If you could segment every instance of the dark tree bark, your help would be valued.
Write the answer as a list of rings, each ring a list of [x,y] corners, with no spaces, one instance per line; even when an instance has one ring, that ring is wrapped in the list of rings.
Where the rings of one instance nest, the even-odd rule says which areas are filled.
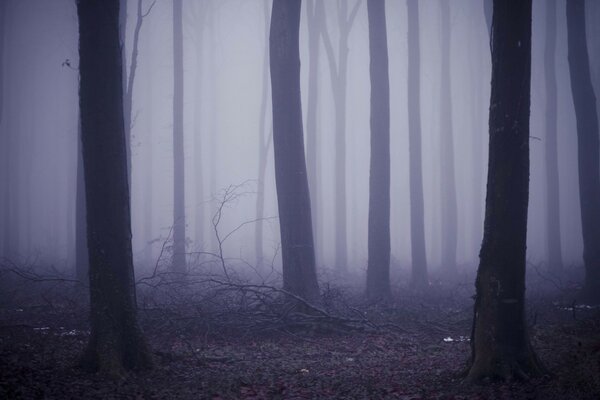
[[[86,284],[89,280],[89,262],[86,229],[86,213],[85,190],[85,183],[83,157],[81,141],[81,118],[79,118],[78,125],[77,167],[76,180],[76,204],[75,231],[76,235],[75,242],[75,260],[76,264],[75,271],[77,280],[82,284]]]
[[[598,244],[600,240],[600,177],[599,136],[598,117],[596,107],[596,99],[592,85],[586,36],[585,13],[585,0],[569,0],[566,4],[567,9],[568,55],[572,91],[576,117],[577,128],[579,185],[583,240],[583,257],[586,271],[584,293],[586,300],[596,303],[600,301],[600,248]]]
[[[83,358],[83,366],[120,376],[124,369],[138,369],[150,366],[150,356],[144,339],[136,319],[135,285],[131,241],[130,213],[123,112],[121,53],[119,38],[119,0],[78,0],[77,5],[79,24],[81,140],[82,144],[86,192],[87,228],[90,270],[89,274],[91,306],[91,332],[88,346]]]
[[[452,108],[450,62],[450,40],[451,36],[450,17],[450,6],[448,0],[440,0],[441,12],[441,91],[440,95],[441,155],[441,205],[442,263],[445,267],[446,271],[451,273],[456,271],[456,260],[458,231],[457,224],[457,206],[455,172]]]
[[[186,228],[185,211],[184,160],[183,106],[184,89],[183,82],[183,43],[182,10],[182,0],[173,0],[173,41],[174,75],[173,114],[173,151],[174,173],[174,185],[173,210],[174,214],[173,225],[173,250],[172,267],[173,271],[180,273],[186,272],[186,239],[185,232]]]
[[[308,300],[317,300],[319,293],[316,272],[312,230],[310,202],[304,150],[300,84],[299,29],[301,6],[301,0],[274,0],[273,5],[269,38],[273,120],[273,136],[275,163],[275,173],[280,225],[283,271],[283,281],[284,289]]]
[[[547,228],[546,233],[548,264],[550,271],[555,274],[560,273],[562,269],[562,257],[560,233],[560,211],[557,136],[557,86],[555,60],[556,56],[556,0],[548,0],[545,2],[546,8],[546,40],[544,56],[546,96],[546,142],[545,154],[546,168],[546,197],[547,201],[546,214]]]
[[[255,232],[255,251],[257,267],[260,267],[264,263],[263,248],[263,230],[265,199],[265,185],[267,161],[268,152],[273,134],[266,135],[266,127],[268,94],[269,68],[269,1],[265,0],[264,5],[265,29],[265,45],[262,71],[263,69],[259,124],[258,141],[259,147],[258,151],[259,157],[257,188],[256,217]]]
[[[322,35],[329,64],[335,112],[335,190],[334,194],[335,212],[335,267],[340,271],[347,271],[347,232],[346,167],[346,105],[348,54],[348,39],[361,2],[356,2],[352,10],[348,14],[348,0],[337,1],[337,11],[339,31],[338,58],[336,62],[328,30],[323,19]],[[324,11],[323,4],[319,8]]]
[[[371,148],[370,163],[369,198],[368,243],[367,291],[367,297],[376,300],[389,297],[391,293],[389,272],[390,255],[390,131],[388,55],[385,10],[385,0],[368,0],[367,5],[368,13],[369,31],[370,73],[371,88],[370,109]]]
[[[531,57],[531,0],[512,2],[494,0],[492,31],[492,87],[489,122],[489,162],[484,233],[476,282],[476,291],[473,328],[471,340],[472,353],[468,373],[468,381],[478,381],[485,378],[508,379],[516,378],[523,379],[540,375],[544,370],[530,345],[525,318],[525,282],[527,217],[529,182],[529,136]]]
[[[411,230],[412,276],[412,285],[416,288],[421,289],[428,286],[428,280],[427,263],[425,246],[423,188],[422,165],[421,131],[420,90],[420,52],[418,0],[407,0],[408,20],[408,103],[409,111],[408,115],[409,137],[409,168],[410,190]]]
[[[306,152],[308,177],[311,200],[311,208],[316,257],[318,261],[321,235],[319,215],[319,198],[320,194],[318,176],[318,170],[317,119],[318,91],[319,76],[318,72],[320,57],[319,47],[322,27],[322,19],[324,16],[324,2],[312,0],[307,0],[306,5],[308,36],[309,65],[308,70],[308,86],[306,119],[307,145]]]

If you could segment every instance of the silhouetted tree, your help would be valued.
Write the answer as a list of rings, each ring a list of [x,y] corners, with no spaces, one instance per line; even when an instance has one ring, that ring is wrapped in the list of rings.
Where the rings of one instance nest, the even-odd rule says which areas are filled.
[[[448,0],[440,0],[441,14],[441,85],[440,102],[441,168],[441,205],[442,263],[448,272],[456,271],[456,259],[458,230],[457,223],[457,207],[454,152],[454,148],[451,89],[450,58],[451,29],[450,24],[450,6]]]
[[[574,106],[577,126],[579,185],[583,240],[583,256],[586,272],[584,293],[587,301],[600,302],[600,234],[600,175],[599,136],[598,117],[596,107],[596,99],[592,85],[586,35],[585,14],[585,0],[570,0],[566,2],[568,41],[568,57]]]
[[[285,289],[308,300],[317,299],[319,292],[316,275],[309,193],[304,150],[301,102],[300,81],[299,32],[301,0],[274,0],[272,10],[269,43],[272,96],[273,130],[276,188],[277,192],[280,226],[283,269],[283,284]]]
[[[89,259],[90,268],[89,273],[91,308],[91,332],[87,348],[83,358],[83,364],[92,369],[119,375],[126,369],[144,368],[150,366],[150,356],[144,339],[136,319],[136,303],[131,241],[130,212],[123,110],[121,55],[119,39],[119,0],[77,0],[79,26],[81,138],[85,176]]]
[[[408,102],[409,152],[410,203],[411,219],[411,242],[412,264],[412,285],[417,288],[425,288],[428,284],[427,262],[425,248],[424,211],[422,165],[421,132],[420,89],[420,52],[418,0],[407,0],[408,20]]]
[[[389,275],[390,259],[390,128],[388,54],[385,12],[385,0],[367,0],[369,32],[370,74],[371,87],[370,110],[371,147],[370,164],[369,199],[368,242],[367,295],[369,299],[382,299],[390,296],[390,279]]]
[[[484,233],[476,282],[476,291],[471,348],[472,352],[468,373],[468,380],[476,381],[486,378],[510,379],[515,378],[523,379],[540,375],[544,370],[530,345],[525,318],[525,284],[527,216],[529,183],[529,131],[531,64],[531,25],[532,7],[531,0],[515,1],[494,0],[492,30],[492,88],[489,121],[489,162]]]
[[[182,0],[173,0],[173,41],[174,75],[173,112],[173,150],[174,174],[173,213],[173,252],[172,265],[173,271],[180,272],[186,272],[186,238],[185,234],[186,228],[185,212],[184,151],[183,116],[183,98],[184,94],[183,77],[183,43]]]
[[[345,271],[347,267],[347,220],[346,181],[346,105],[348,54],[348,39],[360,5],[360,1],[356,1],[351,11],[348,13],[348,0],[339,0],[337,4],[337,17],[339,29],[338,56],[336,63],[333,48],[325,22],[326,20],[323,15],[322,35],[328,60],[333,94],[335,113],[335,188],[334,192],[335,214],[335,265],[338,270]],[[324,8],[321,4],[320,8],[324,14]]]
[[[559,188],[557,135],[557,88],[555,60],[556,54],[556,0],[548,0],[545,2],[546,8],[546,41],[544,55],[546,98],[546,139],[545,143],[546,179],[546,198],[547,202],[546,213],[547,228],[546,233],[548,263],[550,271],[558,274],[562,269],[562,257],[560,233],[560,211]]]

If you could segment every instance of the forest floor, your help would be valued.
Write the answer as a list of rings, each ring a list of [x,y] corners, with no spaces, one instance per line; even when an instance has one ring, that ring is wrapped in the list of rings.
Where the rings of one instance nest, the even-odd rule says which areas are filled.
[[[532,344],[551,374],[545,377],[524,382],[465,384],[460,374],[470,353],[469,340],[472,318],[472,284],[460,285],[455,283],[434,285],[428,294],[418,295],[398,289],[393,303],[367,305],[351,299],[349,292],[327,288],[325,294],[339,302],[343,300],[355,316],[306,318],[301,320],[289,313],[277,320],[263,308],[251,309],[248,305],[216,303],[214,297],[184,303],[175,301],[161,307],[149,302],[148,292],[140,291],[140,321],[154,354],[154,368],[117,379],[88,373],[77,367],[77,361],[85,346],[89,332],[85,302],[68,301],[64,291],[42,292],[39,304],[17,305],[14,299],[0,303],[0,399],[330,399],[600,399],[600,309],[571,302],[569,294],[528,291],[528,314]]]

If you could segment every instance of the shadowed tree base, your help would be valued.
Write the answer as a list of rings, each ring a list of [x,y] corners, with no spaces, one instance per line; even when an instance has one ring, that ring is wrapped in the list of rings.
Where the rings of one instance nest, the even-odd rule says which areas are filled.
[[[529,344],[526,349],[521,352],[514,353],[509,350],[499,351],[489,350],[476,353],[475,360],[470,363],[464,373],[466,382],[471,383],[479,383],[492,380],[505,381],[521,380],[523,381],[550,374],[541,362]]]

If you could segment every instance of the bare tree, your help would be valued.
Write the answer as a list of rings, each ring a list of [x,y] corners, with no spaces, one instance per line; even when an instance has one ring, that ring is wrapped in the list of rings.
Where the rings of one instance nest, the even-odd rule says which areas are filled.
[[[89,368],[119,375],[126,369],[138,369],[150,366],[151,362],[146,343],[137,322],[135,288],[131,241],[130,209],[123,110],[122,59],[119,37],[119,0],[78,0],[80,72],[80,106],[83,158],[86,188],[87,230],[90,268],[91,332],[87,348],[82,361]]]
[[[471,357],[468,367],[468,381],[478,381],[486,378],[513,379],[525,379],[543,374],[544,369],[534,352],[529,340],[525,318],[525,283],[527,218],[529,183],[529,131],[531,64],[531,25],[532,7],[531,0],[512,2],[494,0],[492,30],[492,88],[489,121],[489,160],[484,235],[480,255],[480,262],[477,274],[473,327],[471,338]]]
[[[421,136],[420,84],[420,52],[418,0],[407,0],[408,20],[408,103],[409,113],[408,117],[409,135],[409,166],[410,188],[411,234],[412,274],[412,285],[420,289],[428,286],[427,262],[425,248],[424,213]]]
[[[319,292],[316,274],[309,192],[304,149],[300,88],[299,29],[300,22],[301,0],[274,0],[272,10],[269,43],[272,96],[273,130],[276,188],[277,192],[280,226],[284,289],[307,300],[316,300]]]
[[[600,150],[598,118],[596,106],[596,99],[592,85],[586,35],[585,14],[585,0],[569,0],[566,4],[568,40],[568,57],[574,106],[576,114],[578,149],[579,190],[583,239],[583,256],[586,272],[584,294],[587,300],[595,303],[600,301],[600,246],[598,246],[600,239]]]
[[[371,90],[370,109],[371,146],[369,192],[368,251],[367,286],[367,297],[375,300],[389,297],[391,293],[389,272],[390,262],[390,122],[388,54],[385,9],[385,0],[367,0],[369,28],[370,69]]]

